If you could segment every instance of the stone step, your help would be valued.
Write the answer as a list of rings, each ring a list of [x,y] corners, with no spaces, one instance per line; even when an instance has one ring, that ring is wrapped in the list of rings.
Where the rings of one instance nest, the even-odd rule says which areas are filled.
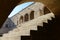
[[[22,38],[20,37],[26,35],[29,36],[30,36],[30,30],[36,30],[37,32],[37,25],[42,26],[43,26],[43,22],[48,23],[47,19],[48,20],[52,20],[51,16],[52,17],[55,18],[53,13],[49,13],[51,14],[47,14],[39,17],[26,23],[21,25],[21,27],[18,27],[12,31],[8,32],[10,33],[4,34],[2,38],[3,38],[7,37],[5,38],[11,37],[8,39],[12,40],[10,39],[16,40],[14,38],[16,37],[18,40],[20,38],[17,38],[18,37]],[[28,25],[27,26],[27,24],[28,24]]]

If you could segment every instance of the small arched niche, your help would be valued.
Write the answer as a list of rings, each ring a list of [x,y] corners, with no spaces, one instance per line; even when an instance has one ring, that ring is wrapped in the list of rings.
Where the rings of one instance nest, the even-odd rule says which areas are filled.
[[[7,27],[5,28],[9,28],[8,24],[4,25]]]
[[[30,20],[34,19],[34,11],[31,11],[30,16]]]
[[[25,22],[29,20],[29,15],[27,14],[25,14],[24,19]]]
[[[44,7],[44,14],[46,14],[51,13],[49,9],[46,7]]]
[[[19,20],[19,23],[23,23],[23,16],[21,16]]]

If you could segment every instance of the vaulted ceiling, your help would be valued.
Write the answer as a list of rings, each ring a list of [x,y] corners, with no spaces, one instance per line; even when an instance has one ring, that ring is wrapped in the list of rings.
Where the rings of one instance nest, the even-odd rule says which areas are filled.
[[[54,12],[55,15],[60,15],[59,12],[60,14],[60,0],[0,0],[0,28],[5,21],[8,16],[13,9],[13,8],[19,4],[26,2],[31,2],[32,1],[37,2],[41,2],[45,4],[46,6],[50,8],[52,12]]]

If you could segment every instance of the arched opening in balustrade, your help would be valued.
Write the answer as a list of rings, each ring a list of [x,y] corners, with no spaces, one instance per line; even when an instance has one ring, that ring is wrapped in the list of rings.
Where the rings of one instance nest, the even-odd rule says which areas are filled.
[[[49,9],[46,7],[44,7],[44,14],[46,14],[51,13]]]
[[[29,20],[29,15],[27,14],[25,14],[24,19],[25,22]]]
[[[8,24],[4,25],[7,27],[5,28],[9,28],[9,25]]]
[[[30,20],[34,19],[34,11],[31,11],[30,16]]]
[[[23,23],[23,16],[21,16],[19,20],[19,23]]]

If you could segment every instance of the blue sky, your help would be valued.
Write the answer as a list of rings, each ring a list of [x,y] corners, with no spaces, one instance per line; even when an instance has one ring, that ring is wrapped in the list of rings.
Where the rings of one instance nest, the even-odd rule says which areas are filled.
[[[9,18],[13,16],[23,9],[32,4],[34,2],[26,2],[28,3],[24,3],[19,5],[14,8],[8,17]]]

